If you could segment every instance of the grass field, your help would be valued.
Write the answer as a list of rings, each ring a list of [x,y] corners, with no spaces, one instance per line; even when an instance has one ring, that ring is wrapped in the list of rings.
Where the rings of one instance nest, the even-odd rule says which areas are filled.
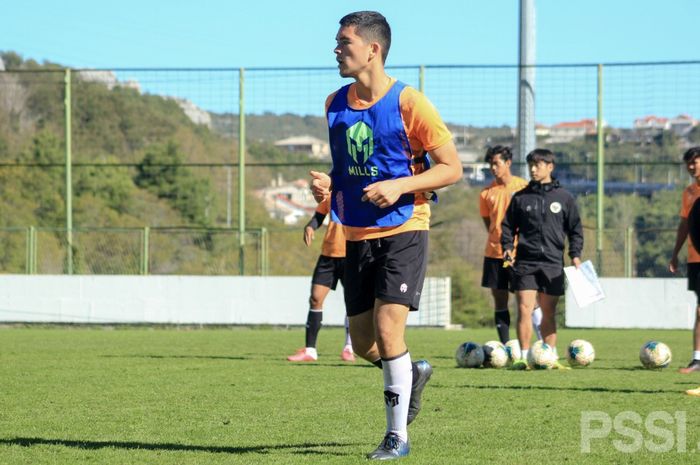
[[[294,366],[283,359],[303,342],[303,329],[214,329],[192,330],[137,328],[8,327],[0,329],[0,464],[344,464],[367,463],[363,456],[375,447],[385,432],[381,372],[367,363],[345,364],[339,360],[342,330],[326,327],[320,334],[319,363]],[[700,462],[700,399],[684,395],[683,390],[700,385],[700,375],[680,375],[675,370],[689,361],[690,331],[612,330],[561,330],[559,352],[572,338],[585,338],[594,344],[598,358],[592,367],[580,370],[515,372],[504,370],[455,368],[453,355],[458,344],[469,339],[480,343],[496,338],[494,329],[453,331],[414,329],[407,334],[413,358],[426,357],[436,366],[433,378],[424,393],[424,410],[409,430],[412,446],[411,456],[399,462],[409,464],[687,464]],[[631,420],[615,425],[607,437],[590,440],[590,453],[582,453],[581,417],[598,410],[615,422],[637,415],[640,425]],[[671,368],[662,371],[641,370],[638,348],[649,338],[665,341],[675,353]],[[631,449],[635,452],[619,452],[617,442]],[[589,424],[597,432],[602,423]]]

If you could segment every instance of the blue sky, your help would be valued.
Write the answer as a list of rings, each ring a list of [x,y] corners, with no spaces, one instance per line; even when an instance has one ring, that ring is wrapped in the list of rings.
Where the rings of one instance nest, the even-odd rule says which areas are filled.
[[[338,19],[347,12],[362,9],[376,9],[386,15],[393,29],[393,43],[388,65],[439,64],[516,64],[517,57],[518,0],[475,1],[471,0],[374,1],[354,0],[243,1],[123,0],[112,2],[93,0],[23,0],[3,3],[3,24],[0,28],[0,49],[16,51],[26,58],[51,61],[75,67],[257,67],[284,66],[333,66],[332,52]],[[700,59],[697,36],[700,2],[693,0],[588,0],[584,1],[536,0],[537,20],[537,63],[550,63],[685,60]]]
[[[393,41],[387,65],[517,65],[518,50],[518,0],[423,0],[381,1],[349,0],[246,1],[122,0],[115,2],[76,0],[19,0],[5,2],[2,8],[3,24],[0,28],[0,50],[15,51],[24,57],[79,68],[186,68],[335,67],[333,51],[339,18],[349,12],[367,8],[383,12],[392,26]],[[543,64],[598,63],[700,60],[697,35],[700,0],[536,0],[536,63]],[[605,68],[606,118],[612,125],[629,127],[636,117],[651,114],[669,117],[685,112],[700,118],[700,65],[683,66]],[[446,120],[454,123],[495,126],[515,124],[517,103],[517,71],[513,69],[445,70],[427,69],[426,92]],[[246,75],[246,111],[322,115],[325,96],[343,83],[335,71],[273,73],[249,71]],[[537,71],[536,121],[546,124],[596,117],[596,68],[543,68]],[[237,113],[237,74],[219,75],[201,73],[178,74],[121,71],[117,78],[137,80],[144,92],[184,97],[206,110]],[[417,87],[417,70],[391,70],[393,76]]]

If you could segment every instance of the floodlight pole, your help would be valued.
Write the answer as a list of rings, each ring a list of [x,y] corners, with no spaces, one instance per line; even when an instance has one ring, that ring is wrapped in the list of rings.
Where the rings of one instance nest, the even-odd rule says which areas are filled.
[[[529,179],[529,171],[525,160],[528,153],[536,147],[535,123],[535,53],[536,49],[535,38],[535,11],[534,0],[520,0],[519,62],[518,107],[518,142],[517,147],[518,159],[521,164],[521,176],[525,179]]]
[[[604,143],[603,94],[603,65],[599,64],[597,68],[597,181],[596,210],[597,214],[596,229],[596,257],[598,274],[602,276],[603,268],[603,243],[604,217],[604,166],[605,162]]]

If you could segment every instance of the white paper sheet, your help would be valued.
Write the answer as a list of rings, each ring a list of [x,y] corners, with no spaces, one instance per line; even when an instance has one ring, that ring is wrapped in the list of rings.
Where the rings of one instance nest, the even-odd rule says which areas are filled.
[[[570,288],[579,307],[583,308],[594,302],[604,299],[605,295],[598,279],[594,266],[590,260],[585,260],[578,269],[574,266],[568,266],[563,268],[568,281]]]

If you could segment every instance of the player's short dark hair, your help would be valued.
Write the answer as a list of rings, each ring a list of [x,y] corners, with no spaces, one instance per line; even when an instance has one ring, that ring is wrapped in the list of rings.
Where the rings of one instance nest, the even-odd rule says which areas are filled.
[[[690,147],[684,154],[683,157],[683,162],[688,163],[695,159],[695,158],[700,157],[700,146]]]
[[[547,149],[538,148],[533,150],[527,155],[526,160],[527,164],[536,164],[542,161],[553,164],[555,163],[555,156],[553,152]]]
[[[375,41],[381,45],[383,63],[385,63],[387,58],[391,43],[391,29],[385,17],[380,13],[373,11],[360,11],[346,14],[339,22],[342,27],[355,26],[357,35],[370,42]]]
[[[496,145],[492,147],[488,147],[485,156],[485,161],[490,164],[495,156],[499,156],[504,162],[508,160],[512,160],[512,151],[510,147],[500,145]]]

